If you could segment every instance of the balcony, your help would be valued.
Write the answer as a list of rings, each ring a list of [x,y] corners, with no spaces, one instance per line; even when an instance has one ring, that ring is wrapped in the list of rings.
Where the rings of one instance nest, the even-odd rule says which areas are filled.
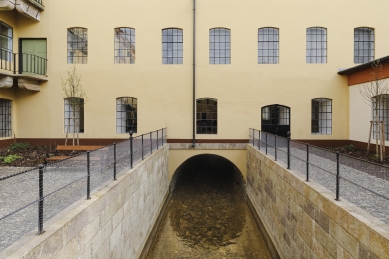
[[[8,88],[12,87],[17,82],[18,87],[22,89],[34,91],[40,91],[40,83],[44,81],[48,81],[47,74],[47,59],[32,54],[22,53],[14,53],[4,50],[0,50],[0,88]]]
[[[0,11],[8,11],[12,10],[16,8],[17,11],[23,15],[35,21],[40,21],[40,12],[44,10],[43,0],[18,0],[14,1],[6,0],[0,0]]]

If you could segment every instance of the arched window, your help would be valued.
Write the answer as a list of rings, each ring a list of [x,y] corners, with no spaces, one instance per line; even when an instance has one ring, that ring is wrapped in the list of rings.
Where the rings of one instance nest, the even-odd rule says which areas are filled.
[[[115,28],[115,54],[114,52],[115,59],[115,63],[132,64],[136,63],[135,62],[135,29],[122,27],[123,28]]]
[[[162,29],[162,64],[183,64],[183,31],[182,29],[172,28]]]
[[[68,60],[68,64],[85,64],[87,63],[88,51],[88,33],[86,28],[80,28],[77,27],[73,28],[69,28],[67,33],[68,49],[68,54],[67,52]]]
[[[210,64],[230,64],[231,62],[231,58],[230,54],[231,46],[230,29],[222,28],[213,28],[209,30],[210,34]]]
[[[316,27],[311,27],[306,29],[306,63],[327,63],[327,30],[326,28]]]
[[[197,134],[217,134],[217,99],[207,98],[196,99],[197,106],[196,113],[197,111],[196,120]]]
[[[11,113],[11,100],[0,98],[0,137],[10,137],[12,136],[12,132]]]
[[[380,96],[373,98],[372,102],[376,102],[378,103],[373,103],[372,108],[373,117],[373,121],[376,121],[377,115],[374,107],[378,108],[377,109],[378,117],[378,121],[383,121],[385,140],[388,141],[389,139],[389,96],[388,94],[378,95]],[[376,128],[377,127],[373,126],[373,139],[375,139],[376,137]],[[379,126],[378,132],[378,136],[380,136],[380,128]],[[381,138],[379,137],[378,137],[379,140]]]
[[[131,129],[135,134],[137,131],[137,98],[129,97],[121,97],[116,99],[116,117],[117,133],[128,133]]]
[[[258,29],[258,64],[278,64],[279,62],[279,28],[266,27]]]
[[[84,131],[84,99],[82,98],[78,98],[75,97],[71,98],[66,98],[64,99],[64,103],[65,107],[64,108],[65,114],[64,118],[65,132],[72,133],[76,132],[83,133]]]
[[[374,60],[374,29],[370,28],[362,27],[358,28],[354,28],[354,63],[365,63]]]
[[[13,31],[11,27],[6,24],[2,22],[0,22],[0,60],[8,61],[12,61],[13,39]],[[1,66],[4,67],[4,66],[5,65]]]
[[[328,135],[332,134],[332,100],[327,98],[314,98],[316,99],[312,99],[311,106],[311,133],[314,134],[328,134]]]

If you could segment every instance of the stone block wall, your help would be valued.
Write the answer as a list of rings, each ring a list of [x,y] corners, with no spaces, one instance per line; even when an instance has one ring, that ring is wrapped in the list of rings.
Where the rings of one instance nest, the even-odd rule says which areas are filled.
[[[254,149],[251,145],[247,145],[247,177],[246,192],[275,246],[281,258],[298,258],[313,259],[332,258],[367,259],[389,258],[389,226],[385,224],[361,209],[341,198],[341,201],[334,201],[335,194],[315,182],[306,182],[303,175],[297,172],[285,169],[285,165],[274,161],[258,150]]]
[[[169,147],[166,145],[139,163],[132,169],[119,175],[117,181],[112,181],[93,194],[90,200],[81,201],[70,210],[61,212],[52,223],[44,226],[46,232],[38,237],[32,234],[24,239],[24,243],[16,243],[2,252],[0,258],[57,258],[139,258],[151,231],[168,194],[168,163]]]

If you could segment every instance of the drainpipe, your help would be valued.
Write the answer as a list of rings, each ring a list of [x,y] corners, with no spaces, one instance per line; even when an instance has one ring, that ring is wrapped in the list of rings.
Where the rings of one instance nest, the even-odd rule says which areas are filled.
[[[195,133],[195,129],[196,125],[195,126],[196,120],[196,98],[195,94],[196,86],[196,80],[195,82],[196,76],[196,62],[195,64],[196,58],[196,0],[193,0],[193,134],[192,147],[195,147],[196,139]]]

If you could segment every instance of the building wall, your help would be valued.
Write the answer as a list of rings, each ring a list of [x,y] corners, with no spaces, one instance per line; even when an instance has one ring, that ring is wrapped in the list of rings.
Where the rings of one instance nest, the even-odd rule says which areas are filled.
[[[292,139],[349,139],[349,100],[347,78],[336,74],[339,68],[353,67],[353,28],[363,26],[375,27],[375,57],[387,56],[386,47],[389,43],[389,24],[381,22],[389,3],[385,1],[369,5],[364,1],[327,1],[320,4],[303,0],[274,2],[248,0],[231,2],[217,1],[197,1],[196,76],[196,98],[209,97],[218,99],[218,135],[196,135],[200,139],[248,139],[248,127],[260,129],[261,107],[271,104],[281,104],[291,107],[291,125]],[[81,138],[125,138],[126,134],[116,134],[116,97],[128,96],[138,98],[138,134],[164,127],[169,127],[168,138],[181,139],[191,139],[192,132],[192,0],[140,1],[45,1],[45,9],[41,14],[41,20],[38,24],[15,12],[1,12],[0,20],[15,20],[15,47],[17,38],[47,38],[49,67],[48,71],[49,81],[41,84],[41,92],[37,93],[14,88],[18,108],[15,129],[19,138],[64,138],[64,108],[61,83],[71,65],[67,63],[67,28],[76,26],[88,28],[88,64],[77,64],[78,71],[82,76],[82,83],[89,98],[85,108],[85,133],[81,134]],[[268,26],[280,28],[280,52],[279,65],[257,64],[257,29]],[[321,26],[328,29],[328,64],[305,64],[306,27]],[[163,65],[161,55],[161,30],[168,27],[183,28],[184,61],[182,65]],[[224,27],[231,29],[231,65],[209,65],[209,28]],[[333,99],[333,135],[311,135],[311,99],[320,97]],[[114,27],[125,27],[136,28],[136,64],[114,64]],[[0,89],[0,98],[8,92]]]
[[[334,200],[335,194],[327,189],[312,181],[308,182],[301,176],[270,159],[261,152],[255,149],[251,145],[247,145],[247,180],[246,191],[249,198],[273,242],[281,258],[348,258],[352,259],[383,258],[388,258],[389,252],[389,230],[387,226],[361,209],[343,199],[339,201]]]

